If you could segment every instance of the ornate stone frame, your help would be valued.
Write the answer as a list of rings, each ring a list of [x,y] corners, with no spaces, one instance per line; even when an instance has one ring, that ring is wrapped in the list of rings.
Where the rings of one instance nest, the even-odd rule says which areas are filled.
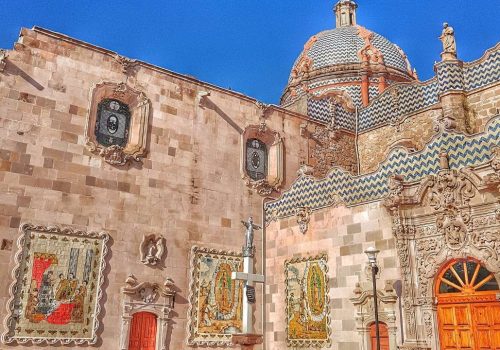
[[[283,163],[284,145],[283,140],[279,133],[271,130],[263,123],[260,125],[251,125],[246,128],[242,134],[241,139],[241,165],[240,170],[242,178],[247,186],[253,189],[256,189],[259,195],[264,196],[270,195],[273,191],[278,192],[280,191],[284,176]],[[246,147],[247,139],[255,138],[260,140],[265,144],[268,149],[268,173],[266,178],[258,181],[251,179],[246,170]]]
[[[354,290],[355,297],[350,299],[356,309],[356,314],[355,318],[357,331],[361,335],[363,344],[362,348],[366,349],[370,349],[370,327],[375,321],[373,307],[373,293],[372,286],[367,284],[363,289],[359,286]],[[396,332],[397,328],[396,323],[396,314],[394,306],[397,301],[397,297],[391,286],[391,290],[384,290],[386,291],[377,290],[379,313],[379,321],[385,323],[387,326],[389,334],[389,350],[397,350]]]
[[[120,166],[124,165],[132,159],[138,162],[147,154],[146,144],[149,127],[150,109],[150,102],[144,93],[129,86],[124,83],[100,82],[93,87],[90,92],[90,103],[85,132],[86,145],[90,152],[100,156],[108,163],[112,165]],[[96,139],[94,132],[97,115],[97,110],[99,102],[105,98],[114,98],[128,105],[131,112],[131,117],[127,144],[123,147],[115,145],[107,147],[100,145]]]
[[[104,232],[88,232],[66,228],[60,228],[56,226],[48,226],[36,225],[29,223],[25,223],[20,226],[19,230],[21,234],[17,241],[18,249],[14,259],[16,265],[12,272],[13,281],[9,289],[9,293],[10,297],[7,303],[7,315],[4,321],[5,332],[2,335],[1,339],[3,343],[7,344],[16,342],[20,344],[32,343],[33,344],[44,344],[53,345],[59,343],[64,345],[71,344],[80,345],[85,344],[92,345],[97,342],[97,331],[99,327],[99,319],[101,308],[100,301],[103,294],[102,286],[104,281],[104,270],[106,266],[107,244],[110,236]],[[99,276],[97,282],[97,297],[91,334],[89,338],[43,338],[27,337],[17,338],[11,334],[10,324],[15,320],[19,305],[17,293],[23,272],[21,270],[24,259],[28,249],[25,245],[27,235],[34,231],[48,234],[65,235],[69,237],[83,237],[96,238],[102,240],[102,248],[101,259],[99,263]]]
[[[498,148],[493,148],[491,161],[473,170],[466,168],[458,170],[449,169],[448,155],[443,151],[440,155],[441,170],[435,175],[430,175],[419,184],[405,183],[402,177],[394,174],[389,180],[389,194],[384,201],[384,205],[389,209],[393,219],[393,231],[400,263],[403,285],[403,292],[402,296],[404,315],[405,345],[426,348],[439,348],[438,326],[436,313],[437,307],[434,295],[434,285],[436,276],[442,266],[452,259],[467,258],[474,258],[479,261],[500,280],[500,204],[499,200],[500,168]]]
[[[306,347],[311,348],[320,348],[329,347],[331,344],[331,326],[330,305],[329,288],[326,291],[326,300],[325,304],[326,310],[326,317],[328,340],[324,341],[310,340],[292,340],[288,338],[288,322],[285,317],[286,328],[285,329],[286,342],[288,347],[293,347],[302,348]],[[287,282],[288,278],[288,270],[287,268],[288,264],[323,260],[326,268],[325,275],[325,282],[326,286],[329,286],[328,266],[328,256],[325,252],[314,256],[296,257],[285,261],[284,266],[285,282],[285,298],[288,296],[288,286]],[[288,301],[285,300],[285,315],[288,315]]]
[[[188,346],[201,346],[224,347],[232,345],[232,335],[230,334],[222,336],[219,340],[209,339],[205,341],[195,340],[196,334],[196,326],[198,310],[198,305],[197,298],[199,290],[199,263],[197,265],[196,254],[199,253],[223,255],[238,258],[240,258],[243,265],[243,258],[241,252],[229,251],[206,248],[195,246],[193,246],[191,250],[190,265],[190,280],[189,303],[187,326],[187,338],[186,342]]]
[[[162,286],[157,283],[146,282],[138,283],[134,276],[129,276],[126,281],[126,286],[121,288],[121,293],[123,297],[123,306],[121,320],[120,350],[127,350],[129,345],[130,327],[133,315],[139,312],[148,312],[156,315],[158,321],[156,337],[156,350],[168,350],[166,341],[169,323],[171,319],[171,311],[173,310],[176,292],[171,288],[172,282],[169,278]]]

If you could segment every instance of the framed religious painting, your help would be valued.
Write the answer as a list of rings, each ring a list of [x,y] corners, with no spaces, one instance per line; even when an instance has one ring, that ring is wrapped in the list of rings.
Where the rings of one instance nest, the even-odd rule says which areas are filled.
[[[329,347],[331,343],[330,313],[328,292],[329,292],[327,256],[325,253],[317,256],[295,258],[285,261],[286,314],[286,333],[287,345],[290,347],[311,347],[316,348]]]
[[[191,346],[223,346],[230,345],[232,334],[242,332],[242,309],[243,285],[241,281],[232,280],[231,273],[242,271],[243,265],[243,259],[241,253],[196,247],[192,247],[191,257],[190,308],[188,314],[188,336],[187,343]]]
[[[146,144],[149,125],[150,103],[145,94],[123,83],[101,82],[93,87],[91,91],[89,111],[85,133],[87,148],[93,153],[100,156],[108,163],[114,165],[124,165],[131,160],[140,161],[146,154]]]
[[[18,241],[19,249],[15,257],[17,265],[14,271],[15,279],[10,288],[10,298],[8,302],[8,316],[6,320],[6,330],[1,339],[6,343],[41,343],[54,344],[59,342],[63,344],[95,344],[97,340],[96,332],[99,324],[100,300],[102,295],[103,273],[107,249],[108,235],[104,233],[74,231],[68,228],[49,227],[24,224],[21,228],[21,235]]]

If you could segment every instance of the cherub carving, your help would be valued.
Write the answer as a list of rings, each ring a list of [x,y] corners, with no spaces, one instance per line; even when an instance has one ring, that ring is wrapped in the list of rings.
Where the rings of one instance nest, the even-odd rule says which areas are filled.
[[[158,264],[161,260],[163,256],[165,249],[165,242],[162,236],[157,237],[153,234],[149,235],[144,236],[140,246],[140,252],[141,262],[146,265],[150,265],[154,266]]]

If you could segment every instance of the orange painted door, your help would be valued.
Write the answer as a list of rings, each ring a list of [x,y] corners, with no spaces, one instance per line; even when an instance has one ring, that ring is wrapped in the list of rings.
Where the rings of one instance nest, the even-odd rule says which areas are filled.
[[[500,350],[500,303],[483,303],[479,304],[472,304],[471,306],[472,312],[473,326],[476,342],[476,349],[481,350]]]
[[[379,323],[380,345],[380,349],[383,350],[389,350],[389,337],[388,332],[387,325],[383,323]],[[376,350],[377,348],[376,331],[376,327],[374,323],[370,326],[371,348],[372,350]]]
[[[156,337],[157,319],[155,315],[147,312],[141,312],[133,315],[130,330],[129,346],[129,350],[156,350]]]
[[[474,343],[474,336],[472,328],[472,321],[469,304],[449,304],[447,305],[442,305],[438,307],[438,315],[440,322],[440,328],[441,346],[442,350],[475,350]]]

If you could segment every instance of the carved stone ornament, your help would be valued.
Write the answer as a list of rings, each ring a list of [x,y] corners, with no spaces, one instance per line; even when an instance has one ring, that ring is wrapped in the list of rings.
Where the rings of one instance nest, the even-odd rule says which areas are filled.
[[[148,312],[153,314],[157,317],[156,340],[156,350],[168,350],[168,344],[166,343],[169,323],[171,319],[171,312],[174,306],[176,292],[173,288],[174,285],[172,280],[168,278],[163,284],[147,282],[141,282],[140,284],[135,276],[129,275],[126,280],[126,284],[121,290],[123,297],[123,307],[121,321],[120,350],[127,350],[129,347],[130,327],[134,314],[140,312]]]
[[[6,50],[2,49],[0,49],[0,72],[3,72],[5,68],[6,64],[6,60],[8,56],[8,54]]]
[[[135,74],[137,70],[138,64],[137,60],[128,58],[117,54],[114,57],[117,62],[121,65],[122,69],[122,73],[126,75],[130,75]]]
[[[166,248],[165,243],[163,236],[157,236],[153,234],[149,235],[144,235],[142,241],[140,245],[140,258],[142,263],[146,265],[156,266],[160,263],[163,257]]]
[[[479,170],[464,168],[459,170],[451,169],[447,153],[443,150],[439,155],[440,171],[435,175],[431,175],[417,184],[404,182],[402,178],[396,175],[389,179],[389,193],[383,203],[390,210],[393,221],[392,225],[400,264],[403,290],[402,295],[405,329],[405,346],[425,348],[438,348],[438,327],[436,322],[434,292],[434,281],[441,266],[453,259],[473,258],[479,261],[500,280],[500,224],[497,179],[499,165],[498,150],[494,147],[489,164],[493,171],[489,173],[484,166]]]
[[[269,129],[264,122],[259,125],[252,125],[247,127],[242,135],[241,174],[242,178],[247,186],[256,190],[259,195],[264,196],[268,196],[275,192],[280,192],[284,174],[283,169],[283,164],[284,144],[280,134]]]
[[[299,226],[299,229],[302,234],[304,234],[307,232],[310,220],[311,210],[310,208],[306,207],[298,207],[300,208],[296,208],[296,219]]]
[[[491,158],[490,165],[494,172],[493,173],[486,176],[485,181],[488,186],[491,187],[495,188],[496,186],[497,191],[500,191],[500,147],[496,146],[491,149]]]
[[[132,160],[139,162],[147,154],[146,145],[147,135],[149,127],[150,109],[150,101],[143,93],[123,83],[102,82],[95,85],[90,91],[90,105],[85,132],[86,144],[89,151],[103,158],[107,163],[117,166],[122,166]]]

